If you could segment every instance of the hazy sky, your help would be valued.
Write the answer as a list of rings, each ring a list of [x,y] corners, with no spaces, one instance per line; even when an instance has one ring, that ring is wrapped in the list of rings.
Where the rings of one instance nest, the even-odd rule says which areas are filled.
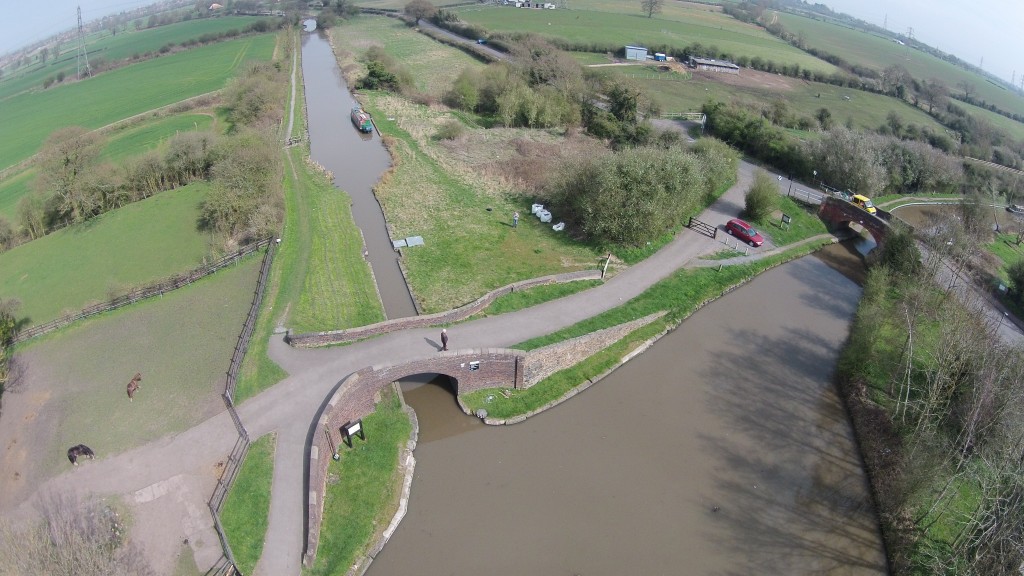
[[[810,0],[821,2],[840,12],[844,12],[877,25],[887,24],[888,29],[904,33],[912,26],[915,38],[977,65],[984,59],[984,69],[1008,80],[1016,69],[1018,84],[1024,71],[1024,0]],[[0,21],[0,55],[37,40],[77,26],[76,6],[81,6],[84,21],[149,4],[153,0],[45,0],[41,2],[26,0],[0,0],[4,14]],[[446,0],[433,0],[441,5]]]
[[[0,54],[6,53],[63,31],[75,28],[77,24],[77,8],[81,6],[83,23],[98,19],[104,16],[154,3],[153,0],[45,0],[41,2],[35,2],[28,0],[0,0],[3,15],[0,19]]]
[[[809,0],[822,3],[839,12],[843,12],[879,26],[886,25],[889,30],[905,34],[913,27],[913,37],[976,66],[983,63],[983,69],[1009,81],[1015,70],[1017,86],[1024,72],[1024,0]]]

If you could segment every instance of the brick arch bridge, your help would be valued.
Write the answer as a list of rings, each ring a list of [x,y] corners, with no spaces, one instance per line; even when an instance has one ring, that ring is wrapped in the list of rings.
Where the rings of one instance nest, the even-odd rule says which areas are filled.
[[[888,221],[891,217],[889,213],[877,208],[877,214],[873,215],[855,205],[840,199],[832,197],[824,197],[819,207],[818,212],[819,217],[833,229],[845,224],[855,223],[861,226],[871,234],[878,246],[882,246],[891,231],[891,226]]]
[[[328,467],[333,455],[332,448],[342,449],[340,427],[347,422],[359,420],[373,412],[381,390],[393,382],[418,374],[437,374],[449,376],[455,396],[486,388],[526,388],[525,382],[535,379],[526,373],[526,353],[518,350],[502,349],[465,349],[440,353],[399,365],[367,367],[352,374],[343,380],[322,412],[312,439],[309,456],[307,516],[307,538],[304,564],[311,565],[317,553]]]

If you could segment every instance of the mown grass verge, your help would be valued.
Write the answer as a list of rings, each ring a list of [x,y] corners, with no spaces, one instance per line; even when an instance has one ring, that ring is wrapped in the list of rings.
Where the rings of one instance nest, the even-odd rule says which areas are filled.
[[[602,280],[583,280],[573,282],[545,285],[517,291],[498,297],[486,308],[474,317],[499,315],[531,307],[546,302],[557,299],[601,285]]]
[[[271,432],[252,443],[240,470],[229,492],[220,514],[221,521],[237,565],[243,574],[252,574],[263,550],[263,545],[268,524],[269,510],[276,444],[276,435]]]
[[[778,209],[772,216],[754,221],[761,232],[769,236],[776,245],[783,246],[819,234],[827,233],[828,231],[824,223],[816,214],[816,206],[811,207],[797,202],[791,198],[783,196],[780,200]],[[781,218],[783,214],[789,216],[791,220],[788,224],[783,224]]]
[[[321,534],[316,560],[312,568],[303,570],[303,574],[309,576],[327,576],[344,575],[358,558],[366,552],[375,535],[386,526],[397,507],[403,481],[398,475],[398,460],[401,449],[409,439],[412,429],[411,422],[402,407],[400,397],[390,388],[386,388],[375,412],[362,419],[369,440],[354,439],[354,448],[341,447],[340,460],[329,464]]]
[[[512,346],[516,349],[531,350],[625,323],[661,311],[668,311],[664,317],[636,331],[609,348],[568,369],[559,372],[524,391],[513,391],[510,398],[495,393],[495,389],[486,389],[461,396],[462,401],[473,411],[484,408],[492,418],[507,418],[533,411],[564,395],[567,391],[603,373],[616,365],[624,355],[641,343],[683,320],[705,304],[731,289],[744,283],[763,271],[813,251],[830,241],[824,240],[788,250],[779,254],[745,264],[726,267],[720,271],[714,268],[684,269],[657,283],[640,295],[626,303],[604,313],[559,331]]]

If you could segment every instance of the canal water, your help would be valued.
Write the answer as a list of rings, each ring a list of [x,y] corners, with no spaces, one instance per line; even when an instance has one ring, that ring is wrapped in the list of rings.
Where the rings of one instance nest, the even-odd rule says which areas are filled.
[[[349,114],[358,103],[349,92],[328,41],[320,31],[302,34],[302,69],[308,119],[308,126],[312,159],[335,175],[333,183],[351,196],[353,217],[363,234],[367,256],[372,268],[387,318],[414,317],[417,312],[398,262],[398,253],[394,250],[381,208],[373,192],[373,187],[390,165],[390,156],[377,135],[367,136],[355,129]],[[307,21],[306,30],[314,27]]]
[[[416,574],[565,575],[883,574],[887,570],[878,527],[849,423],[832,384],[831,374],[860,296],[860,287],[820,259],[807,257],[772,270],[695,314],[654,346],[572,400],[515,426],[487,427],[460,412],[443,379],[403,383],[407,402],[417,411],[421,428],[409,512],[369,570],[370,575]],[[847,258],[860,258],[849,247]]]

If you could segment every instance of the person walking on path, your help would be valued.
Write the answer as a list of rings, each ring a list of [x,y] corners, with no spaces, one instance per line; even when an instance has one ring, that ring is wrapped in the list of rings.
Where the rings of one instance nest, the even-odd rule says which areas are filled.
[[[440,338],[442,345],[441,351],[447,351],[448,341],[448,337],[446,329],[442,329]]]
[[[513,220],[513,228],[517,228],[519,218],[519,214],[517,211],[514,213]]]

